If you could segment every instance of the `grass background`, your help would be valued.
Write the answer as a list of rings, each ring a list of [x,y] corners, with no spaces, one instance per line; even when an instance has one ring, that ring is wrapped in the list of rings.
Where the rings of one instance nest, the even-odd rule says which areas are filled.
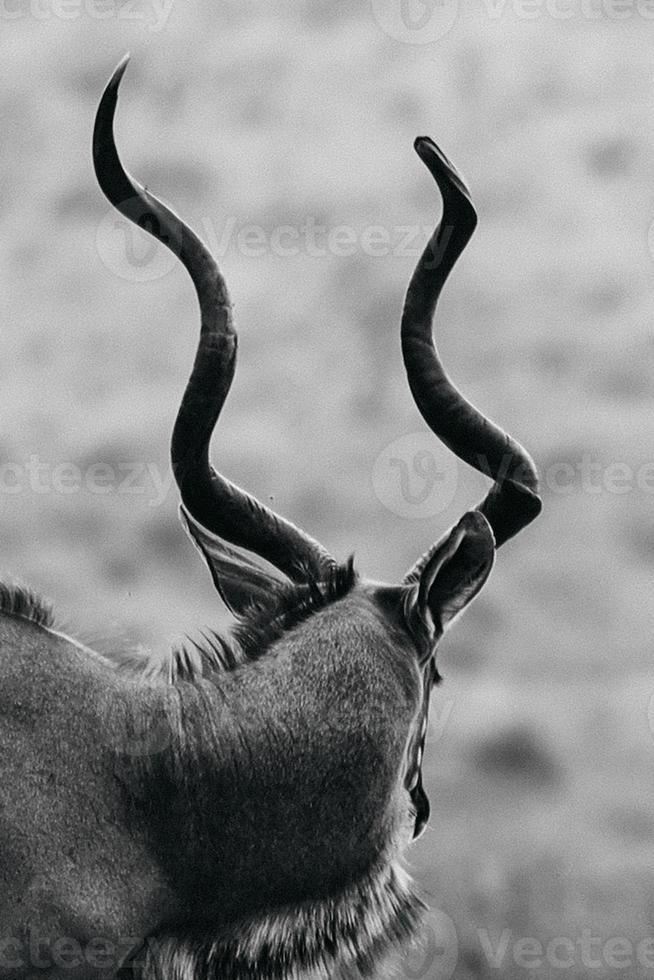
[[[150,481],[140,478],[134,493],[56,492],[53,466],[138,463],[167,471],[169,434],[195,349],[197,316],[191,285],[178,267],[151,281],[137,281],[93,177],[89,150],[95,105],[112,67],[128,47],[133,52],[119,107],[118,140],[129,168],[201,230],[220,236],[226,221],[272,230],[314,219],[330,228],[347,223],[359,238],[368,227],[433,226],[438,216],[438,194],[411,147],[417,133],[431,133],[467,176],[480,214],[479,228],[439,307],[440,346],[448,368],[467,395],[530,447],[544,475],[544,512],[537,524],[503,549],[487,588],[443,647],[426,773],[433,813],[430,828],[412,853],[413,868],[432,905],[455,923],[446,949],[404,966],[406,977],[620,977],[652,976],[632,952],[617,965],[604,944],[614,936],[638,942],[654,935],[654,741],[648,713],[652,693],[654,497],[635,477],[610,488],[612,464],[643,474],[654,457],[653,260],[647,237],[654,214],[654,24],[642,6],[571,7],[567,18],[542,8],[461,0],[460,6],[415,8],[453,19],[449,30],[430,44],[392,38],[392,5],[376,1],[172,3],[159,25],[149,3],[100,7],[44,2],[4,7],[0,17],[1,218],[0,519],[3,570],[40,588],[81,635],[163,649],[178,633],[226,621],[204,569],[177,525],[175,491],[154,507]],[[416,256],[308,254],[248,256],[232,239],[222,257],[240,328],[240,366],[213,450],[219,468],[315,534],[339,557],[354,549],[363,573],[393,580],[485,490],[484,478],[458,468],[456,498],[442,512],[421,520],[391,512],[381,503],[372,477],[376,459],[394,439],[424,431],[405,382],[398,346],[398,314]],[[527,968],[514,962],[515,941],[566,937],[575,947]],[[45,464],[36,490],[23,475],[31,456]],[[507,952],[498,968],[487,954],[508,928]],[[574,469],[570,488],[556,491],[560,463]],[[590,963],[579,947],[585,931],[596,937]],[[597,468],[591,484],[580,475],[585,458]],[[435,912],[434,936],[449,921]]]

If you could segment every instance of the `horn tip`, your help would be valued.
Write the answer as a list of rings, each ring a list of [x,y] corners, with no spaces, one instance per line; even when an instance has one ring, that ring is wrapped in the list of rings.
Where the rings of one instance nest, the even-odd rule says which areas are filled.
[[[413,145],[416,152],[424,162],[432,163],[437,162],[443,167],[451,170],[451,165],[444,154],[432,138],[428,136],[418,136],[414,141]]]
[[[107,92],[117,92],[118,88],[130,60],[131,56],[130,52],[127,52],[120,61],[112,74],[107,86]]]
[[[462,176],[434,140],[427,136],[418,136],[414,142],[414,148],[416,152],[436,180],[443,195],[451,196],[453,192],[456,197],[467,202],[469,215],[473,228],[476,223],[476,213],[473,206],[468,188]]]
[[[126,69],[130,58],[130,54],[128,51],[119,62],[106,85],[97,108],[92,144],[93,160],[100,184],[103,188],[103,182],[97,170],[101,165],[101,159],[107,145],[113,146],[113,137],[112,133],[113,121],[117,103],[118,87]]]

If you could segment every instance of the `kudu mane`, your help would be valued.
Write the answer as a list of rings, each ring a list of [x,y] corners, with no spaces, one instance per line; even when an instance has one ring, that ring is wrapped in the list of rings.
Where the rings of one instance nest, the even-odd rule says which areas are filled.
[[[26,620],[45,628],[56,628],[54,613],[50,604],[36,593],[30,587],[16,583],[0,583],[0,614]]]
[[[188,636],[176,643],[163,655],[139,650],[121,654],[117,664],[119,669],[150,681],[158,678],[170,684],[194,682],[214,673],[230,672],[245,664],[254,662],[266,655],[274,644],[316,613],[349,594],[358,582],[352,556],[346,563],[333,565],[325,579],[320,581],[309,575],[304,583],[280,582],[275,593],[252,602],[229,630],[223,633],[211,628],[201,629],[197,636]],[[44,626],[53,626],[52,613],[48,606],[26,589],[24,603],[29,601],[43,618],[30,615],[25,616]],[[3,595],[0,590],[0,614],[11,611],[10,599],[3,605]],[[107,658],[116,663],[115,655]]]
[[[203,631],[199,640],[187,637],[185,642],[171,650],[171,680],[190,680],[213,670],[230,671],[243,664],[256,661],[266,654],[276,642],[315,613],[350,593],[358,580],[352,557],[346,563],[335,565],[330,568],[326,579],[318,581],[308,573],[305,583],[281,583],[275,594],[261,598],[246,609],[226,636],[214,631]]]
[[[194,682],[215,672],[229,672],[263,657],[276,642],[315,613],[349,594],[356,584],[358,578],[352,557],[345,563],[332,566],[325,580],[318,581],[308,573],[305,583],[281,582],[275,593],[252,603],[243,613],[232,628],[224,634],[210,628],[201,630],[197,638],[188,636],[164,654],[141,651],[124,652],[119,654],[95,650],[108,664],[139,679],[160,680],[172,684]],[[0,583],[0,615],[26,620],[44,629],[63,631],[49,602],[24,583]]]

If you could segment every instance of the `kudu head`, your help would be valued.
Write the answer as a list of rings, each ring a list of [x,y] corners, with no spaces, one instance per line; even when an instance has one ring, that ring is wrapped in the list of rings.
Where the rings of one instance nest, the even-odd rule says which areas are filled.
[[[436,645],[448,626],[480,590],[492,567],[495,550],[536,517],[541,509],[535,465],[524,448],[472,406],[456,389],[444,371],[432,337],[432,318],[443,285],[475,229],[477,217],[467,189],[460,175],[430,138],[419,137],[414,148],[435,179],[443,200],[443,216],[416,267],[408,289],[401,324],[402,352],[412,394],[427,425],[454,454],[495,481],[485,498],[423,555],[396,586],[361,582],[357,586],[394,626],[398,626],[410,637],[423,687],[413,729],[408,738],[403,779],[416,811],[415,836],[423,830],[430,808],[422,785],[421,772],[431,687],[439,678],[435,660]],[[193,280],[201,311],[201,334],[193,368],[175,423],[171,447],[172,467],[182,498],[181,513],[183,524],[205,559],[217,590],[230,610],[239,618],[253,606],[268,608],[274,620],[276,599],[287,594],[289,582],[308,593],[320,591],[336,570],[336,562],[318,542],[218,473],[209,462],[209,442],[234,377],[237,342],[229,296],[221,271],[201,241],[182,220],[125,171],[115,148],[113,125],[119,85],[128,61],[124,58],[109,81],[98,108],[93,141],[94,168],[103,193],[120,212],[175,252]],[[229,543],[265,561],[267,566],[232,548]]]

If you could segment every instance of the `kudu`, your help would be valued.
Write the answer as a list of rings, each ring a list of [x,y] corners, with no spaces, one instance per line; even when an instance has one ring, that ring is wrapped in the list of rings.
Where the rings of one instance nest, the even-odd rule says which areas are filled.
[[[524,449],[470,405],[449,382],[432,341],[432,317],[441,289],[476,226],[476,215],[463,179],[429,138],[418,138],[414,147],[439,186],[445,210],[409,285],[401,326],[403,356],[413,397],[428,426],[455,454],[495,480],[488,495],[420,558],[397,586],[360,579],[351,561],[339,565],[317,542],[217,473],[209,463],[209,443],[235,371],[236,340],[229,297],[222,275],[206,248],[185,223],[123,170],[114,142],[113,118],[126,59],[112,76],[99,105],[92,145],[99,185],[113,206],[175,251],[194,283],[202,315],[199,346],[172,435],[172,467],[181,493],[183,519],[237,625],[228,639],[209,633],[203,642],[130,672],[58,631],[49,610],[30,591],[7,585],[0,590],[0,730],[3,742],[0,843],[0,978],[128,975],[188,978],[291,978],[305,972],[325,977],[335,970],[371,976],[391,950],[414,936],[424,907],[401,862],[404,849],[424,827],[430,811],[420,776],[431,688],[438,679],[434,651],[443,632],[486,582],[497,548],[536,516],[540,508],[535,467]]]

